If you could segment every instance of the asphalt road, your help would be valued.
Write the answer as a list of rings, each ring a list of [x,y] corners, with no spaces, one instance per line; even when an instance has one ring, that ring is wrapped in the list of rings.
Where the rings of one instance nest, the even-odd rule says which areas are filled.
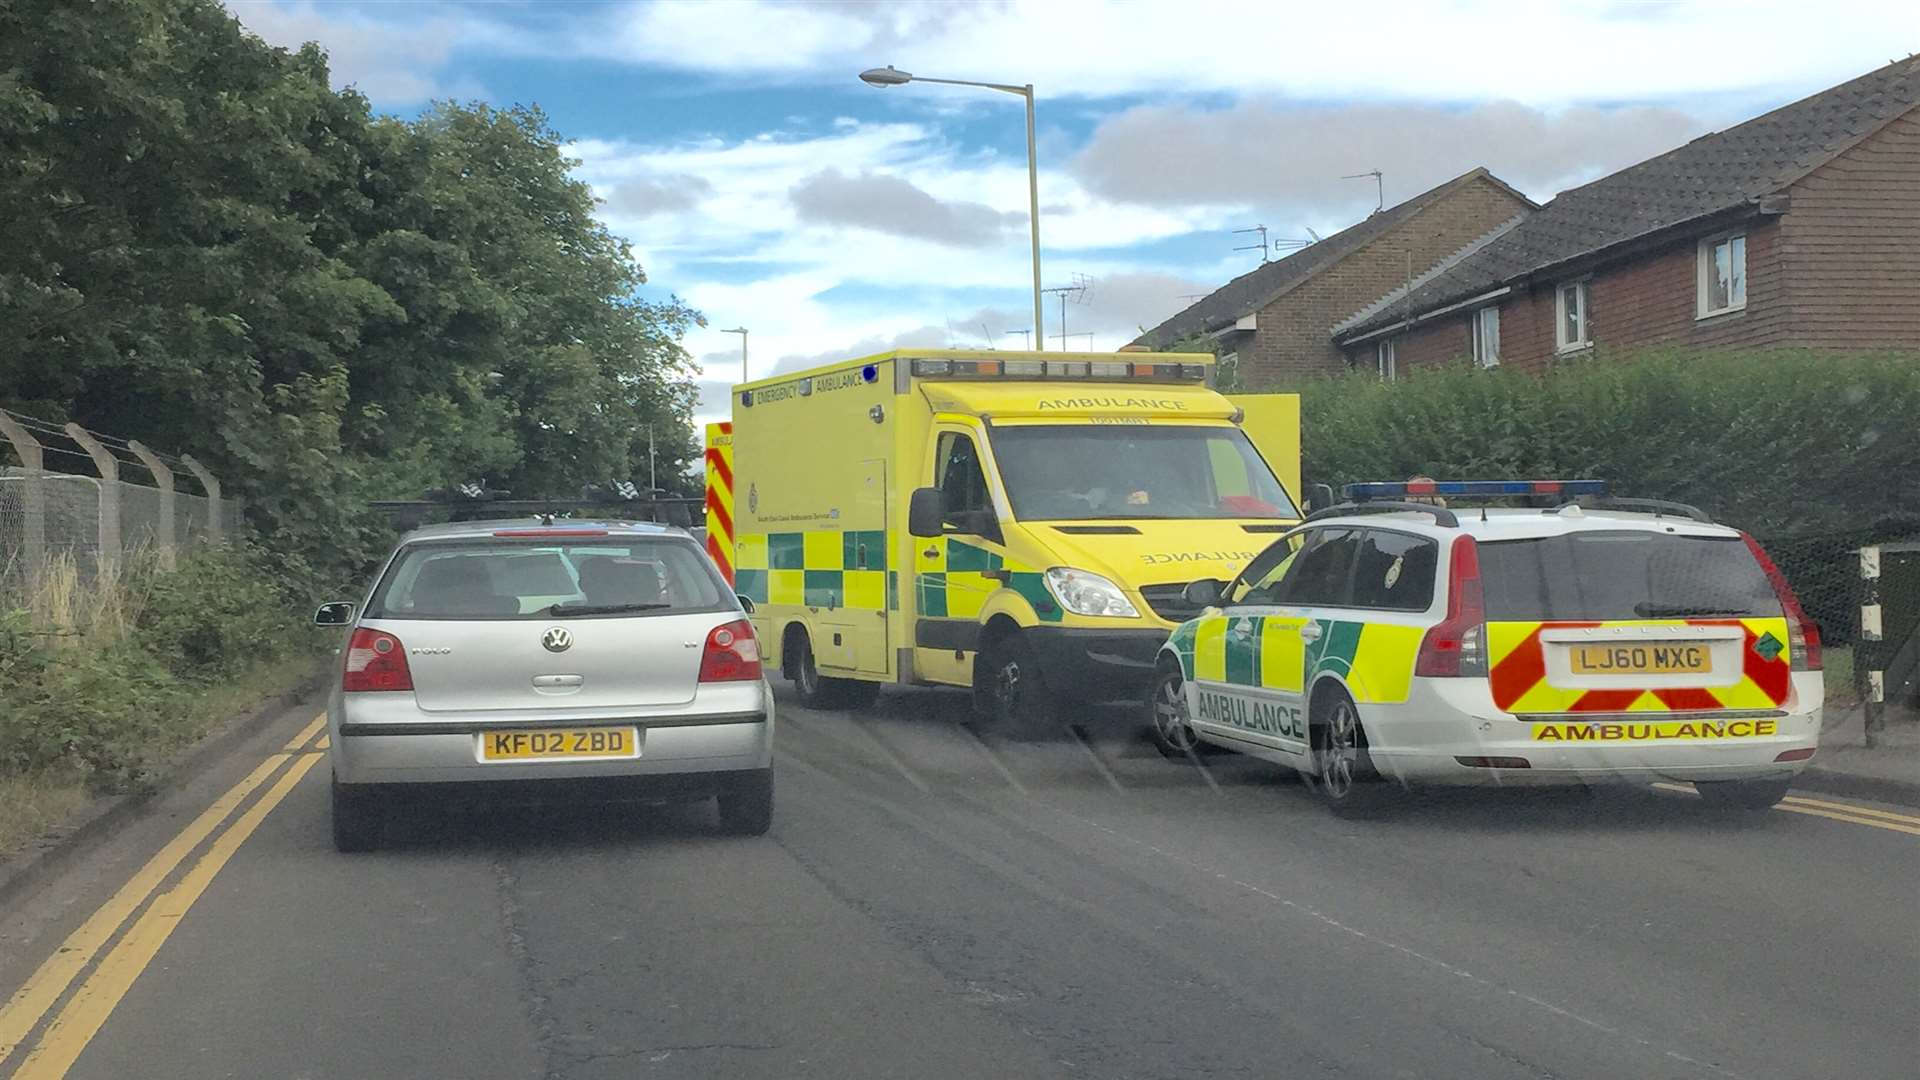
[[[722,837],[710,805],[421,815],[374,855],[341,857],[329,847],[325,767],[312,745],[276,753],[313,715],[295,714],[0,920],[0,988],[57,993],[0,1073],[86,1077],[1332,1077],[1914,1077],[1920,1044],[1920,810],[1813,797],[1796,812],[1715,816],[1685,792],[1452,794],[1408,800],[1364,821],[1331,818],[1300,783],[1245,758],[1212,757],[1204,771],[1160,759],[1117,711],[1093,716],[1086,737],[1032,745],[979,738],[961,723],[960,695],[890,692],[871,715],[811,713],[783,698],[775,828],[765,839]],[[88,954],[83,923],[209,802],[265,759],[281,770],[252,789],[255,828],[234,838],[216,829],[200,849],[229,856],[211,877],[190,857]],[[75,978],[50,988],[44,973],[65,955]]]

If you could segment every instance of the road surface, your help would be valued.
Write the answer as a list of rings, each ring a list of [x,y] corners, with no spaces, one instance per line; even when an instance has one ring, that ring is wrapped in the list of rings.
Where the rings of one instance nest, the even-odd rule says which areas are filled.
[[[1803,794],[1786,809],[1736,819],[1708,812],[1684,789],[1585,796],[1511,792],[1421,797],[1359,822],[1331,818],[1300,783],[1246,758],[1210,757],[1204,771],[1160,759],[1118,709],[1091,715],[1084,736],[1034,745],[977,737],[957,693],[888,693],[871,714],[817,713],[782,698],[776,825],[764,839],[721,836],[711,804],[420,815],[374,855],[343,857],[329,847],[326,771],[311,707],[293,713],[0,919],[0,1046],[17,1043],[0,1074],[96,1078],[1133,1077],[1913,1077],[1920,1048],[1920,810]]]

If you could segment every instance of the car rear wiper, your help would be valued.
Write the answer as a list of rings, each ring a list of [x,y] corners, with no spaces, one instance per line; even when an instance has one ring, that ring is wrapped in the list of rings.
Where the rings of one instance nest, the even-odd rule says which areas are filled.
[[[637,603],[593,605],[587,604],[574,605],[570,604],[557,603],[546,609],[545,614],[551,617],[564,617],[590,615],[616,614],[643,611],[668,609],[674,606],[669,603]]]
[[[1670,605],[1655,605],[1642,602],[1635,605],[1634,611],[1637,616],[1644,618],[1724,617],[1744,617],[1746,612],[1700,606]]]

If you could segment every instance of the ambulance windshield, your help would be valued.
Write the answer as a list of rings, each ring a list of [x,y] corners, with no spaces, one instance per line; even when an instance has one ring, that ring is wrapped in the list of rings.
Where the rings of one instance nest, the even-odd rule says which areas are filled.
[[[992,434],[995,458],[1016,518],[1028,521],[1130,519],[1299,518],[1295,505],[1241,430],[1233,427],[1086,424],[999,427]]]

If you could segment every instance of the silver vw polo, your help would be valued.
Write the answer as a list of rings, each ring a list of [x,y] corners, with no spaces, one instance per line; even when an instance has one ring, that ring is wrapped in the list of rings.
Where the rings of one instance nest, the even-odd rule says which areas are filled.
[[[653,524],[474,522],[419,529],[401,538],[363,604],[333,603],[320,608],[315,623],[349,628],[342,663],[328,707],[334,841],[342,852],[375,847],[398,794],[461,783],[463,793],[510,796],[518,789],[661,797],[717,797],[721,822],[730,832],[764,834],[771,821],[773,704],[747,613],[703,551],[682,531]]]

